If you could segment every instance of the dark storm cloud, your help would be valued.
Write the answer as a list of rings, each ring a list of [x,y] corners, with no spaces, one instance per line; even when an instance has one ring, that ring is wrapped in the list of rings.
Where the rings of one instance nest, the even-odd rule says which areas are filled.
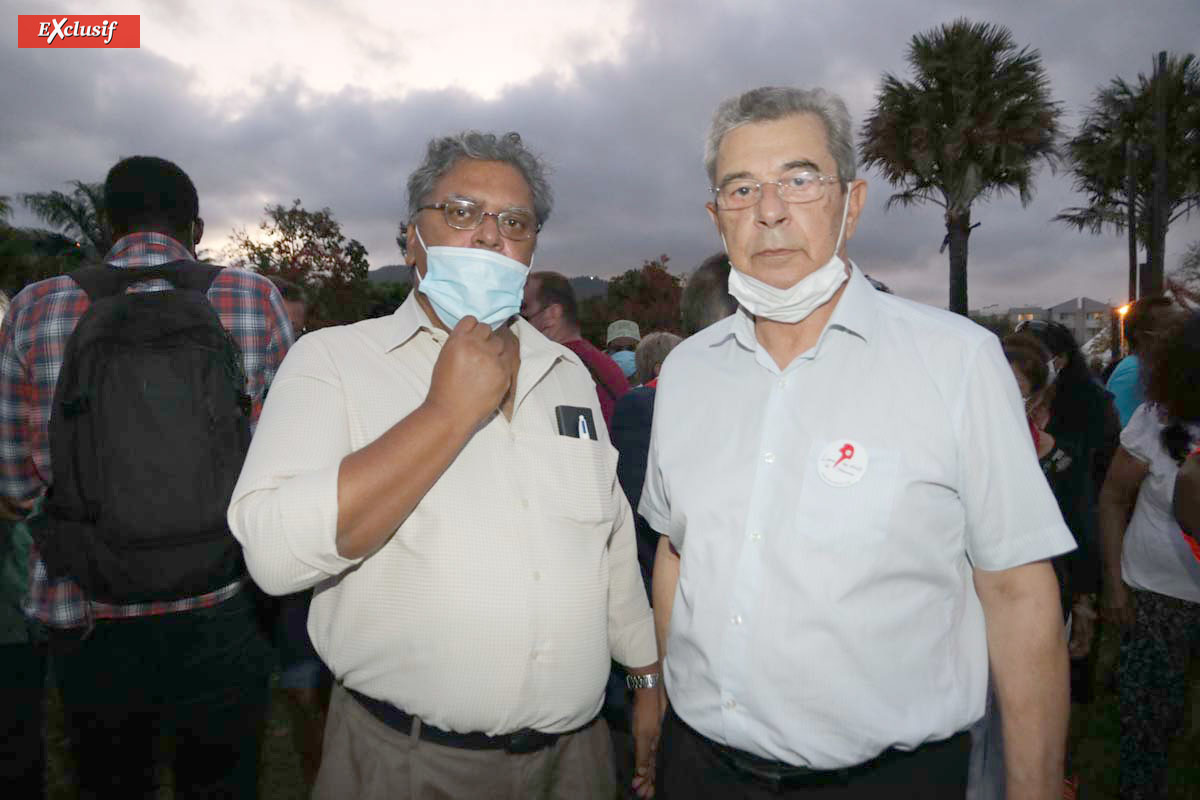
[[[574,274],[614,274],[666,252],[675,271],[690,269],[720,244],[707,217],[701,142],[713,108],[723,98],[761,84],[824,85],[844,95],[857,126],[869,110],[882,71],[906,74],[903,56],[910,35],[961,15],[1008,25],[1018,42],[1040,49],[1071,131],[1096,88],[1118,74],[1130,79],[1149,69],[1154,51],[1199,51],[1200,7],[1186,0],[1130,9],[1126,4],[1059,2],[996,11],[993,3],[855,3],[842,5],[780,2],[710,4],[643,2],[618,60],[581,66],[567,83],[550,71],[486,101],[460,91],[414,92],[400,99],[380,100],[355,89],[317,96],[285,75],[267,79],[260,98],[251,107],[211,100],[194,91],[204,73],[184,70],[146,51],[28,51],[7,47],[0,58],[0,99],[13,112],[0,117],[0,194],[46,190],[75,177],[97,180],[119,155],[156,153],[177,160],[196,179],[210,235],[257,224],[263,206],[300,197],[308,208],[331,206],[347,233],[367,245],[374,266],[401,260],[394,242],[396,223],[404,214],[403,184],[430,136],[463,128],[516,130],[552,164],[556,207],[538,248],[537,265]],[[972,218],[983,223],[971,237],[970,282],[972,306],[1057,302],[1080,294],[1116,299],[1123,293],[1126,255],[1120,236],[1085,236],[1049,221],[1062,207],[1080,203],[1065,177],[1043,173],[1029,208],[1008,196],[975,207]],[[947,256],[936,251],[945,232],[937,207],[882,210],[890,190],[876,175],[863,175],[872,183],[865,215],[850,256],[902,294],[944,306],[946,297]],[[1199,219],[1172,228],[1167,266],[1200,234]],[[563,41],[564,54],[579,44]]]

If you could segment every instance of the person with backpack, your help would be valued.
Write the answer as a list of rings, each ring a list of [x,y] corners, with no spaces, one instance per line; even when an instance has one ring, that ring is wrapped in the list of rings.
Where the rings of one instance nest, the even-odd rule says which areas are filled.
[[[158,157],[136,156],[119,161],[106,175],[104,201],[115,242],[102,263],[30,285],[15,298],[0,330],[0,489],[6,510],[27,514],[40,499],[42,507],[27,520],[33,538],[27,615],[48,627],[53,672],[61,694],[81,797],[144,797],[155,792],[154,742],[160,731],[174,735],[175,798],[248,798],[257,796],[258,736],[266,713],[273,654],[259,627],[240,547],[229,531],[224,515],[268,388],[293,339],[279,293],[265,277],[196,262],[194,249],[203,231],[195,186],[181,168]]]

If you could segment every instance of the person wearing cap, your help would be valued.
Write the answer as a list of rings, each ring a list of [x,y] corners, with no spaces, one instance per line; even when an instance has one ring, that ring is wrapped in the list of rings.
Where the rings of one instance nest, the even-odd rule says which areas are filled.
[[[964,798],[971,727],[984,713],[990,663],[1004,725],[1009,796],[1047,800],[1061,794],[1067,715],[1067,655],[1057,583],[1048,559],[1075,547],[1034,452],[1018,387],[995,336],[964,317],[875,290],[845,254],[866,202],[866,182],[856,178],[852,127],[844,102],[826,90],[764,87],[723,102],[714,115],[705,158],[714,198],[706,206],[732,264],[728,282],[739,311],[685,340],[666,357],[657,386],[651,442],[639,511],[660,535],[652,597],[669,707],[661,733],[657,791],[661,798]]]
[[[635,355],[635,351],[641,339],[639,327],[636,322],[629,320],[618,320],[611,323],[607,329],[606,342],[606,352],[618,365],[628,380],[633,380],[637,369]]]

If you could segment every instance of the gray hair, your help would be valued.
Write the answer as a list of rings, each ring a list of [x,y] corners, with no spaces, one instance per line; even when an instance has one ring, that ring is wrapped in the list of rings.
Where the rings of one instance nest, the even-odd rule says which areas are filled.
[[[640,385],[652,380],[655,376],[655,370],[661,367],[670,351],[683,340],[680,336],[667,332],[657,331],[646,335],[642,338],[635,351],[635,362],[637,379]]]
[[[731,130],[744,124],[779,120],[797,114],[810,113],[818,117],[824,126],[830,152],[836,163],[839,180],[843,186],[854,180],[856,175],[856,156],[850,117],[846,105],[840,97],[822,88],[804,89],[789,87],[761,87],[723,101],[714,114],[705,148],[705,165],[711,185],[715,185],[717,153],[723,139]]]
[[[520,134],[513,132],[499,135],[471,130],[430,140],[424,160],[409,177],[407,183],[409,220],[414,219],[420,206],[427,202],[436,182],[452,168],[459,159],[464,158],[503,162],[511,165],[521,174],[529,187],[534,201],[534,212],[539,224],[544,224],[550,215],[553,201],[552,193],[545,176],[547,169],[541,160],[524,146]]]

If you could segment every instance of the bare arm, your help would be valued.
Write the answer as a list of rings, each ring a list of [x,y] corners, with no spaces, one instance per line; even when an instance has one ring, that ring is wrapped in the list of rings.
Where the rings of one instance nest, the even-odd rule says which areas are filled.
[[[1102,576],[1104,598],[1103,602],[1104,612],[1112,621],[1125,624],[1132,622],[1133,610],[1130,604],[1128,592],[1121,575],[1121,559],[1125,532],[1142,483],[1148,473],[1148,465],[1138,460],[1123,447],[1119,447],[1110,465],[1099,499],[1099,520],[1101,540]]]
[[[1200,457],[1193,452],[1180,468],[1175,483],[1173,497],[1174,514],[1183,529],[1193,536],[1200,535]]]
[[[974,570],[974,581],[985,615],[989,656],[999,701],[1005,742],[1008,797],[1018,800],[1048,800],[1061,796],[1069,702],[1067,650],[1056,578],[1048,562],[1043,561],[998,571]]]
[[[665,663],[668,633],[674,598],[679,578],[680,556],[671,546],[669,537],[660,535],[656,553],[651,586],[653,612],[660,663]]]
[[[424,403],[372,443],[342,458],[338,475],[337,551],[343,558],[358,558],[368,555],[386,543],[467,443],[478,425],[498,408],[514,379],[518,347],[512,334],[504,328],[495,333],[469,316],[460,321],[445,343],[434,367],[430,390]]]

